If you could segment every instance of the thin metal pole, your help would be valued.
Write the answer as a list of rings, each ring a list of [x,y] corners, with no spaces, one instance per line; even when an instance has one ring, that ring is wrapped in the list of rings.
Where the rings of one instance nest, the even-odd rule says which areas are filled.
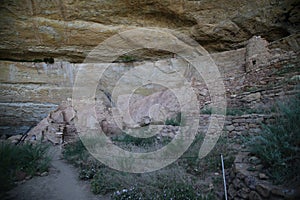
[[[227,194],[226,181],[225,174],[224,165],[223,156],[221,153],[221,158],[222,168],[223,180],[224,188],[225,200],[227,200]]]

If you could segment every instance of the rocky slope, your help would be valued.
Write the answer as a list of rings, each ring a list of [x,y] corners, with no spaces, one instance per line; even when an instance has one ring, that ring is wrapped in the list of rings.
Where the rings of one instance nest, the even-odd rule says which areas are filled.
[[[48,57],[75,62],[81,62],[90,50],[107,38],[122,31],[142,27],[156,27],[172,29],[186,34],[196,40],[208,50],[212,52],[234,49],[244,46],[246,41],[254,35],[261,35],[269,41],[274,41],[299,31],[299,1],[295,0],[280,1],[276,0],[255,0],[250,2],[246,0],[236,0],[232,1],[222,0],[199,0],[195,1],[185,0],[150,0],[146,1],[134,0],[94,0],[88,1],[66,0],[5,0],[1,2],[0,33],[0,59],[21,60],[36,60]],[[134,55],[138,58],[153,58],[164,53],[161,52],[143,52]]]

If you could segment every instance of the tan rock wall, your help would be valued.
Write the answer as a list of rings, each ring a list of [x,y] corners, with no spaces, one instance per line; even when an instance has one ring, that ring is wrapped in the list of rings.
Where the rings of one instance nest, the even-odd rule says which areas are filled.
[[[35,113],[47,112],[51,111],[47,104],[58,104],[62,101],[72,97],[72,89],[79,66],[88,69],[87,64],[74,64],[67,62],[42,63],[1,61],[0,64],[0,95],[1,110],[9,109],[15,115],[17,120],[9,120],[12,115],[1,112],[3,130],[16,125],[21,126],[35,123],[42,119],[44,115]],[[285,98],[296,93],[294,89],[298,79],[292,77],[297,76],[297,66],[299,62],[297,53],[293,52],[282,52],[282,50],[271,50],[271,57],[267,63],[261,63],[246,73],[245,62],[247,58],[247,48],[241,49],[213,54],[211,55],[219,69],[223,78],[226,90],[228,107],[231,108],[259,109],[267,107],[273,103],[279,98]],[[125,88],[145,84],[145,77],[160,76],[162,80],[169,79],[168,86],[172,88],[176,88],[180,87],[182,83],[176,83],[177,79],[172,78],[171,68],[179,70],[190,83],[194,89],[198,97],[200,108],[210,104],[210,97],[204,81],[188,63],[177,58],[154,61],[148,61],[129,63],[113,63],[105,72],[101,78],[97,91],[96,97],[100,99],[108,105],[110,104],[109,100],[106,93],[111,92],[117,82],[120,78],[134,67],[143,69],[143,73],[138,76],[129,76],[119,83],[121,88],[119,91],[125,94],[129,92]],[[159,91],[163,88],[156,86],[150,87],[142,87],[135,91],[137,95],[145,96]],[[18,103],[20,103],[19,107],[27,107],[22,105],[28,103],[36,104],[35,108],[29,106],[24,110],[18,108]],[[23,114],[29,112],[33,114],[34,118],[22,118]],[[291,70],[290,73],[277,74],[279,71]],[[16,103],[14,108],[5,106],[11,103]],[[108,65],[99,63],[96,66],[105,67]],[[40,104],[46,105],[41,107]]]
[[[245,45],[245,41],[254,35],[261,35],[271,41],[276,40],[295,32],[299,29],[299,14],[296,0],[280,1],[271,0],[267,1],[252,1],[242,0],[229,1],[225,0],[207,1],[169,0],[153,0],[149,1],[127,0],[78,1],[66,0],[5,0],[1,2],[0,35],[0,59],[31,60],[48,57],[75,62],[81,62],[90,50],[107,38],[119,32],[137,27],[156,27],[167,28],[184,33],[193,38],[210,51],[221,51],[238,48]],[[149,53],[148,58],[157,58],[158,54]],[[140,53],[137,57],[143,57]]]

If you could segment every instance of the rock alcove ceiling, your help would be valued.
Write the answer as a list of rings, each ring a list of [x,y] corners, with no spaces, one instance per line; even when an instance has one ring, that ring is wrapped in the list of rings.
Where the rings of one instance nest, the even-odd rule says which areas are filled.
[[[299,30],[299,2],[295,0],[280,1],[276,0],[253,1],[241,0],[228,1],[224,0],[211,1],[207,0],[196,1],[178,0],[152,0],[148,1],[130,0],[104,0],[100,1],[92,0],[88,2],[83,1],[59,0],[4,0],[1,4],[0,59],[32,61],[36,59],[42,59],[46,57],[51,57],[71,62],[82,62],[89,51],[104,40],[117,33],[139,27],[154,27],[167,28],[181,32],[193,38],[211,52],[218,52],[240,48],[245,46],[247,40],[254,35],[260,35],[270,42],[295,33]],[[145,58],[159,58],[157,54],[148,54]],[[143,53],[137,53],[136,58],[143,58]]]
[[[275,101],[288,99],[300,92],[296,87],[299,82],[299,26],[299,0],[231,0],[102,0],[79,1],[73,0],[2,0],[0,8],[0,137],[15,144],[29,130],[26,140],[33,143],[50,141],[54,144],[71,143],[78,138],[75,122],[77,114],[71,104],[72,90],[79,68],[89,71],[88,64],[82,64],[87,55],[99,44],[112,36],[124,31],[142,27],[147,28],[166,29],[181,33],[195,40],[209,52],[220,72],[225,86],[228,110],[223,133],[229,138],[238,139],[246,133],[252,135],[262,133],[262,123],[268,124],[274,121],[274,115],[261,112],[273,106]],[[182,115],[178,101],[174,97],[174,93],[158,84],[144,84],[145,76],[150,79],[154,77],[167,80],[169,88],[181,92],[184,83],[177,80],[172,70],[180,71],[196,95],[200,116],[198,133],[206,132],[211,110],[211,97],[204,81],[190,64],[173,53],[151,49],[141,49],[121,56],[105,71],[98,84],[95,98],[98,117],[103,119],[99,124],[105,133],[111,137],[122,133],[119,127],[140,128],[153,124],[161,126],[157,141],[164,137],[173,138],[181,131],[177,117]],[[250,154],[244,152],[236,158],[231,169],[227,173],[229,197],[235,199],[280,199],[293,198],[297,191],[293,188],[291,194],[285,194],[286,188],[276,187],[263,187],[270,185],[263,182],[269,178],[262,171],[248,172],[246,168],[251,164],[247,159]],[[113,123],[112,112],[118,99],[111,93],[119,80],[122,111],[130,110],[133,121],[127,116],[117,116]],[[138,74],[124,76],[133,68],[142,70]],[[130,97],[128,87],[140,85]],[[129,97],[131,106],[128,110],[126,102]],[[193,120],[193,116],[184,116],[186,120]],[[185,40],[176,34],[176,41]],[[105,63],[99,62],[96,66],[105,67]],[[187,106],[193,100],[186,99]],[[257,183],[248,182],[254,178]],[[139,36],[132,35],[139,41]]]

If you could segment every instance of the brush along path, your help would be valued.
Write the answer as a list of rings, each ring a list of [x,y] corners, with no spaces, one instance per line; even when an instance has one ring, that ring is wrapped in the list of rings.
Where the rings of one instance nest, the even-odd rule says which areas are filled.
[[[87,183],[78,179],[78,171],[64,160],[61,159],[61,151],[60,147],[55,146],[50,148],[50,151],[52,158],[51,166],[49,171],[49,175],[41,177],[34,177],[24,183],[19,185],[10,191],[8,193],[7,200],[39,200],[43,199],[52,200],[84,200],[109,199],[111,198],[92,194],[90,190],[89,183]]]

